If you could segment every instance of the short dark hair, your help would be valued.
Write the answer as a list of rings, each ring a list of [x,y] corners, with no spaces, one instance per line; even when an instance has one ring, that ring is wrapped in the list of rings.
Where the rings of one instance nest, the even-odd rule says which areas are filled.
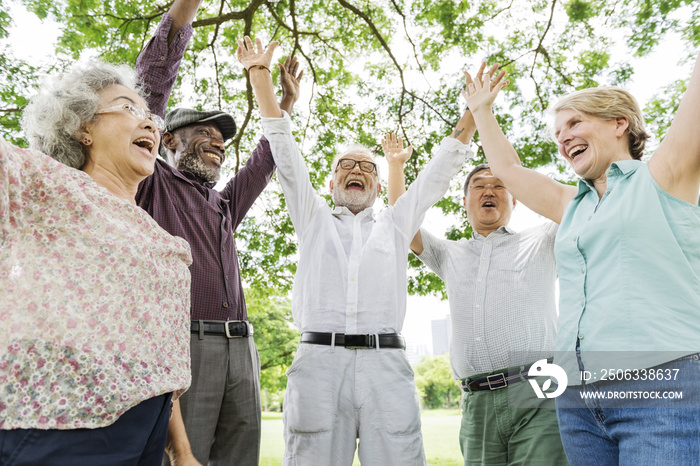
[[[467,175],[466,180],[463,189],[465,198],[466,197],[468,190],[469,183],[472,177],[477,173],[481,171],[488,170],[490,170],[490,166],[487,164],[479,164],[471,170],[469,174]]]

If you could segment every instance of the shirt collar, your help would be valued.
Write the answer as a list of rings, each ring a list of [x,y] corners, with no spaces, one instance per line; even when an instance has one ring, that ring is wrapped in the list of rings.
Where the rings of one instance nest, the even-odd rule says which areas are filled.
[[[642,166],[643,162],[639,160],[634,159],[632,160],[622,160],[614,162],[611,165],[608,169],[606,175],[609,177],[632,174],[633,173]],[[583,179],[579,179],[578,184],[578,195],[585,194],[586,192],[596,190],[590,181]]]
[[[496,234],[497,236],[509,234],[512,235],[516,233],[512,228],[507,225],[500,227],[488,236]],[[487,237],[485,237],[477,232],[476,230],[473,230],[472,238],[482,240]]]
[[[178,170],[178,172],[184,176],[187,179],[195,184],[197,184],[205,187],[211,189],[213,189],[216,184],[216,182],[199,182],[198,177],[191,173],[186,171]]]
[[[355,216],[347,207],[343,206],[336,206],[333,211],[332,214],[338,218],[345,215]],[[357,217],[361,218],[362,217],[367,217],[370,219],[374,219],[373,207],[369,207],[364,210],[358,213]]]

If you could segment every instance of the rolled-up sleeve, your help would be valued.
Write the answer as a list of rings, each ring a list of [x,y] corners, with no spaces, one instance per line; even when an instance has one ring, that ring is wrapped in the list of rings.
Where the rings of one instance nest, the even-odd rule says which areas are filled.
[[[164,117],[169,97],[172,91],[183,56],[188,43],[193,33],[193,29],[190,23],[183,26],[177,33],[172,43],[168,45],[168,36],[172,23],[172,18],[167,12],[161,20],[155,33],[137,59],[135,68],[141,85],[147,92],[147,102],[152,113]]]

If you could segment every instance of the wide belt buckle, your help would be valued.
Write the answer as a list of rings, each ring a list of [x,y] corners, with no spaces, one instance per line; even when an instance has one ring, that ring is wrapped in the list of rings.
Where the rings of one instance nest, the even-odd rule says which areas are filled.
[[[504,388],[506,388],[508,384],[505,376],[504,373],[500,373],[496,374],[490,375],[486,377],[488,385],[490,390],[496,390]],[[500,377],[500,380],[497,380],[493,381],[494,384],[501,382],[504,384],[502,386],[494,387],[492,386],[492,382],[491,377]]]
[[[249,326],[248,328],[248,323],[244,321],[225,321],[224,324],[225,333],[227,338],[241,338],[250,334],[252,334],[251,328]],[[233,324],[231,323],[239,324],[243,324],[247,327],[246,328],[245,334],[241,335],[235,335],[231,334],[231,330],[229,324]]]
[[[375,335],[357,334],[345,334],[344,339],[344,347],[348,349],[364,349],[373,348],[376,346],[375,339]]]

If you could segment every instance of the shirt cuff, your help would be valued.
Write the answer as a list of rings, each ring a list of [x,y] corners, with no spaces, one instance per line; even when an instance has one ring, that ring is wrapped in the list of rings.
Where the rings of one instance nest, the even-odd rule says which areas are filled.
[[[471,159],[475,156],[473,152],[468,145],[464,144],[456,138],[446,137],[441,141],[440,148],[444,150],[452,152],[456,152],[460,155],[466,156],[467,160]]]
[[[261,118],[264,134],[268,135],[277,134],[291,134],[292,130],[292,124],[290,116],[282,109],[283,117],[279,118],[263,117]]]

